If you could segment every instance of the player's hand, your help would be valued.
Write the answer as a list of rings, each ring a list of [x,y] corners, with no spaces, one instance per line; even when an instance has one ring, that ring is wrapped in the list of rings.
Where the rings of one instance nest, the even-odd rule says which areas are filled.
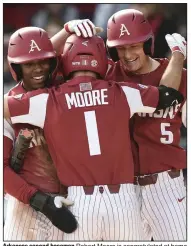
[[[54,203],[57,208],[61,208],[63,205],[68,206],[70,206],[74,204],[74,202],[70,200],[65,198],[62,196],[56,196],[54,199]]]
[[[31,197],[30,202],[30,206],[37,211],[39,211],[45,215],[52,223],[55,226],[62,231],[66,233],[71,233],[75,231],[77,229],[78,225],[77,221],[75,217],[72,213],[67,207],[68,205],[72,205],[74,203],[69,200],[64,198],[65,197],[57,196],[53,197],[49,195],[39,191],[38,191]]]
[[[74,20],[67,22],[64,26],[65,31],[71,34],[75,33],[77,36],[81,36],[85,38],[94,36],[95,35],[101,32],[103,32],[103,28],[99,27],[96,27],[89,19],[85,19],[81,20]]]
[[[185,59],[186,59],[187,53],[187,43],[184,37],[183,37],[179,34],[177,33],[173,33],[175,34],[170,35],[172,34],[167,34],[165,37],[166,40],[172,52],[172,53],[177,52],[179,52],[183,54],[184,58]]]

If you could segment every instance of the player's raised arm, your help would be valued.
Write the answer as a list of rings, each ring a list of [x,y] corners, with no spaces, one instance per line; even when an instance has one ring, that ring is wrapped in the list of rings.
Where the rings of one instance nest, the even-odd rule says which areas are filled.
[[[173,105],[176,104],[183,102],[184,98],[182,94],[178,91],[172,88],[167,87],[162,85],[158,87],[149,86],[141,85],[143,84],[125,83],[125,82],[120,84],[125,95],[130,108],[131,115],[132,117],[134,113],[140,113],[138,112],[147,113],[152,113],[156,111],[157,110],[164,109]]]
[[[187,101],[185,101],[183,106],[181,110],[182,116],[182,122],[186,128],[187,126]]]
[[[186,58],[186,51],[187,53],[186,45],[187,47],[186,43],[185,38],[180,35],[180,34],[175,33],[171,35],[167,33],[166,37],[165,37],[169,47],[170,47],[172,54],[172,56],[168,65],[161,79],[160,84],[161,85],[167,86],[175,89],[178,90],[181,82],[182,73],[184,62],[184,61]]]
[[[66,40],[70,35],[75,33],[77,36],[81,36],[87,38],[99,33],[103,31],[104,30],[100,27],[96,27],[89,19],[83,19],[81,20],[74,20],[70,21],[65,24],[63,29],[56,34],[51,38],[51,41],[53,45],[54,49],[57,53],[57,55],[60,55],[62,53],[64,45]]]

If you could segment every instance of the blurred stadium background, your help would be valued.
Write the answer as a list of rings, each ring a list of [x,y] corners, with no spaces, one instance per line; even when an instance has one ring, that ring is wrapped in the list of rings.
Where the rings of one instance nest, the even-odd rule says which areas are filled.
[[[155,37],[155,57],[169,57],[168,49],[169,50],[165,40],[165,34],[177,32],[187,38],[187,3],[160,3],[146,4],[142,3],[138,4],[126,4],[122,3],[116,4],[107,4],[85,3],[74,4],[70,3],[47,4],[39,3],[32,4],[32,3],[21,4],[15,3],[3,3],[3,17],[4,39],[4,93],[6,93],[15,83],[12,78],[9,70],[6,57],[7,55],[8,42],[11,34],[19,28],[27,26],[35,26],[43,28],[48,32],[51,38],[56,33],[63,28],[64,23],[73,19],[90,19],[95,25],[103,27],[104,31],[101,35],[106,41],[106,27],[109,17],[114,13],[120,10],[128,8],[134,8],[143,12],[152,26]],[[186,129],[182,126],[181,133],[181,146],[186,149]],[[187,67],[187,63],[185,61],[185,67]]]

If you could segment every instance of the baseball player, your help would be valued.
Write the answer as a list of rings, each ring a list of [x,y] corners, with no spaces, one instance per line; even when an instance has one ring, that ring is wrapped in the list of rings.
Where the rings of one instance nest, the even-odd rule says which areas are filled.
[[[42,129],[28,125],[18,124],[14,126],[14,130],[5,120],[4,125],[4,188],[7,193],[11,195],[9,197],[7,218],[4,230],[4,239],[7,240],[59,240],[63,238],[63,232],[57,229],[42,213],[36,212],[33,208],[28,205],[31,198],[38,190],[48,193],[55,194],[61,192],[61,187],[57,177],[56,171],[49,154]],[[57,59],[51,43],[46,33],[43,29],[30,27],[20,29],[13,34],[10,39],[8,51],[8,61],[13,78],[19,83],[9,91],[8,95],[15,95],[47,86],[50,86],[56,74]],[[34,137],[30,142],[29,149],[26,153],[22,170],[17,175],[10,167],[9,163],[15,137],[18,135],[19,131],[25,127],[30,128]],[[71,32],[78,31],[78,25],[82,23],[87,25],[86,20],[77,20],[68,23]],[[61,31],[66,37],[70,34],[63,30]],[[71,205],[71,201],[63,200],[67,205]],[[56,36],[53,40],[56,48]],[[90,31],[94,32],[94,25]],[[82,31],[87,30],[83,26]]]
[[[49,89],[43,89],[23,94],[18,97],[5,98],[5,117],[9,120],[10,116],[13,124],[18,123],[31,123],[43,129],[53,161],[56,167],[60,182],[68,187],[68,198],[76,201],[71,210],[78,220],[78,227],[75,233],[64,235],[64,240],[141,240],[140,211],[137,201],[134,184],[134,168],[131,150],[129,133],[127,129],[131,117],[136,112],[152,113],[159,109],[163,109],[177,102],[180,103],[183,99],[179,92],[165,86],[153,87],[137,84],[108,82],[102,79],[107,71],[107,58],[105,46],[103,40],[97,36],[88,39],[80,38],[72,34],[67,40],[63,54],[63,61],[65,73],[69,80],[58,87]],[[183,65],[178,64],[172,59],[171,64],[174,68],[175,80],[178,79]],[[38,191],[39,207],[44,195]],[[172,71],[165,77],[167,81],[173,77]],[[183,54],[177,54],[177,58],[183,63]]]
[[[180,87],[175,87],[183,94],[185,99],[182,103],[164,110],[160,110],[152,114],[139,113],[134,116],[132,136],[132,149],[134,150],[135,172],[135,183],[141,208],[142,221],[144,225],[145,239],[150,239],[151,235],[155,240],[161,241],[186,240],[186,192],[183,179],[182,169],[186,168],[186,152],[179,146],[180,138],[180,125],[185,122],[186,110],[186,69],[182,70],[182,78]],[[154,50],[154,36],[150,25],[142,13],[134,9],[127,9],[118,12],[111,16],[108,22],[107,31],[107,44],[111,54],[116,51],[118,55],[118,60],[108,73],[107,78],[112,78],[117,81],[129,80],[135,83],[141,83],[145,85],[151,85],[158,86],[162,76],[169,62],[167,59],[155,59],[151,58]],[[186,60],[186,44],[185,39],[178,34],[174,34],[170,37],[168,34],[166,38],[172,52],[177,51],[182,52]]]

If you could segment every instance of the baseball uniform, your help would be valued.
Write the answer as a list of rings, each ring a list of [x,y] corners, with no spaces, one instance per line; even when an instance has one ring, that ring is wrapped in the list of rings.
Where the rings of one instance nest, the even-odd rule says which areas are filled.
[[[179,146],[180,138],[180,129],[182,121],[181,111],[185,102],[164,110],[160,110],[152,114],[139,113],[134,116],[132,120],[131,134],[132,138],[132,147],[135,165],[135,181],[138,198],[140,202],[142,219],[144,226],[144,239],[148,239],[153,238],[160,241],[167,240],[169,241],[186,240],[186,191],[182,173],[182,169],[186,168],[186,153],[184,149]],[[125,74],[119,62],[108,72],[108,76],[118,81],[130,80],[135,83],[141,83],[145,85],[149,85],[158,86],[161,78],[168,64],[168,59],[157,59],[160,63],[159,67],[150,73],[141,75]],[[181,83],[179,91],[183,94],[186,101],[186,70],[183,70]],[[184,121],[185,115],[182,116]]]
[[[56,168],[59,179],[64,185],[69,186],[68,191],[68,199],[74,199],[75,203],[71,209],[73,213],[78,218],[79,226],[75,233],[64,235],[65,240],[138,240],[142,237],[140,225],[140,212],[133,183],[134,181],[134,168],[129,135],[128,127],[131,116],[136,112],[154,112],[158,103],[158,89],[154,87],[150,87],[125,83],[120,84],[113,82],[109,82],[85,76],[87,77],[77,77],[57,88],[46,89],[42,89],[23,94],[18,98],[9,98],[8,102],[12,123],[29,123],[37,126],[43,128],[50,153]]]
[[[48,193],[59,193],[60,189],[60,184],[57,177],[56,171],[49,154],[42,129],[40,128],[25,124],[18,124],[14,125],[14,130],[5,120],[4,125],[4,188],[5,192],[9,193],[7,216],[4,229],[4,240],[26,240],[24,241],[40,240],[44,241],[49,240],[61,240],[63,237],[63,233],[55,227],[52,224],[44,215],[34,210],[28,205],[30,199],[34,193],[38,190]],[[29,149],[27,151],[23,167],[20,173],[16,174],[10,167],[9,164],[11,152],[16,137],[21,129],[26,128],[26,127],[31,129],[33,133],[33,137],[30,143]],[[21,82],[9,91],[8,95],[13,95],[15,96],[21,93],[26,93]]]

